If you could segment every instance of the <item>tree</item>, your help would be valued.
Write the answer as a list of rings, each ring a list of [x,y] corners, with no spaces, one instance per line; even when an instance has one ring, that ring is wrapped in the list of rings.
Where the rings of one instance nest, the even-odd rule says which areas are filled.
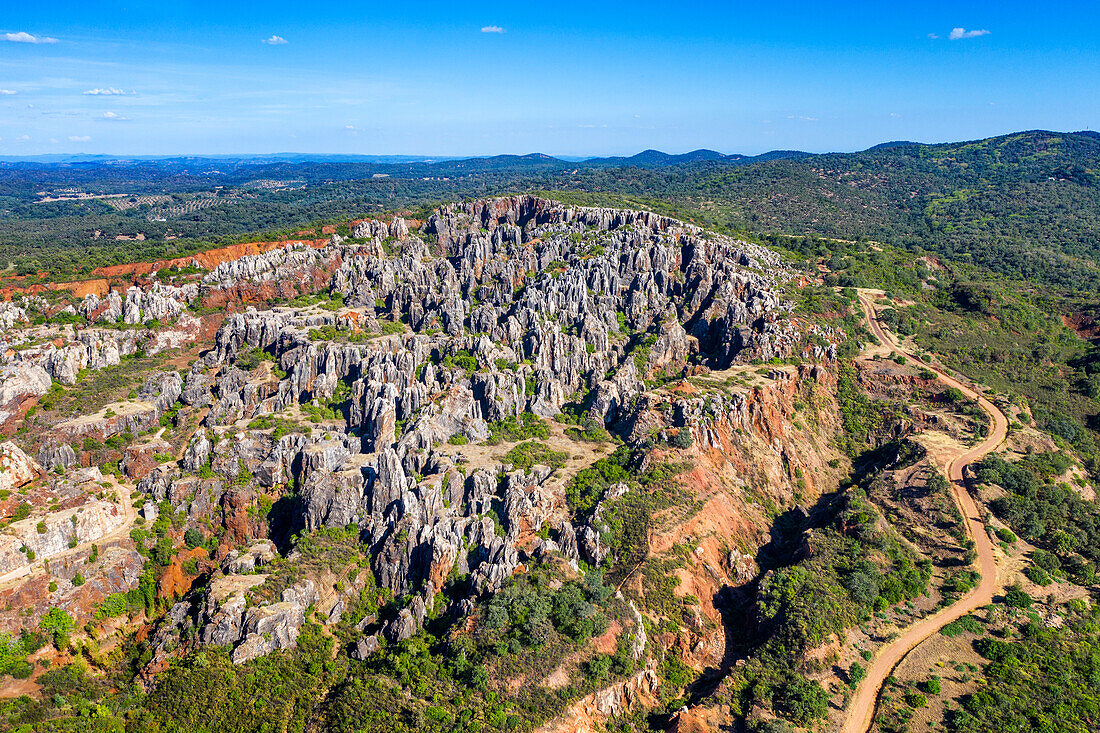
[[[853,662],[848,671],[848,685],[854,690],[858,685],[866,676],[866,669],[858,662]]]
[[[669,441],[669,442],[673,447],[681,449],[686,449],[691,447],[693,440],[690,430],[686,428],[682,428],[672,436]]]
[[[73,618],[63,609],[53,607],[48,611],[40,622],[39,626],[42,631],[53,637],[55,645],[61,650],[68,645],[68,638],[75,626]]]
[[[828,708],[828,694],[817,681],[811,681],[800,675],[796,675],[793,679],[779,688],[773,699],[773,706],[777,713],[796,725],[803,727],[809,727],[826,715]]]

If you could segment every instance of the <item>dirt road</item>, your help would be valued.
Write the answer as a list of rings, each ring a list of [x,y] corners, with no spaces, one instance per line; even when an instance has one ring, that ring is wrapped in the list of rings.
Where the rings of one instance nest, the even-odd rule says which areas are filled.
[[[951,458],[944,467],[952,489],[952,493],[964,516],[967,532],[975,543],[981,580],[978,585],[954,604],[911,625],[897,639],[880,649],[867,673],[850,702],[841,733],[865,733],[871,726],[884,681],[912,649],[947,624],[991,602],[997,586],[997,568],[992,544],[976,504],[966,488],[963,476],[964,468],[994,450],[1004,441],[1007,431],[1007,420],[1004,414],[989,401],[958,381],[903,349],[893,335],[882,326],[874,309],[872,296],[861,292],[860,301],[873,333],[887,346],[904,356],[908,362],[935,372],[941,382],[961,390],[968,398],[975,399],[992,420],[992,428],[982,443]]]

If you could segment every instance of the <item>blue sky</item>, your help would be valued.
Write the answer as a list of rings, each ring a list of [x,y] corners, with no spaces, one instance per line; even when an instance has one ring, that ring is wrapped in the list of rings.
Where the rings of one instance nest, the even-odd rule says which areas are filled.
[[[630,154],[649,147],[677,153],[705,146],[725,152],[757,153],[772,149],[855,151],[886,140],[953,141],[1036,128],[1072,130],[1100,127],[1100,3],[922,3],[917,10],[883,3],[719,2],[384,3],[184,2],[61,2],[8,4],[0,18],[0,155],[54,153],[173,154],[293,152],[454,155],[542,152],[561,155]]]

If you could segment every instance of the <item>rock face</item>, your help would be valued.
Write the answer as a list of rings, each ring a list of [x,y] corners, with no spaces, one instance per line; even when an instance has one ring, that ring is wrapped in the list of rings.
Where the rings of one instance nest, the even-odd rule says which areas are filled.
[[[656,699],[661,681],[653,670],[648,668],[624,680],[584,697],[569,707],[566,712],[550,723],[536,730],[540,733],[584,733],[603,729],[608,718],[628,715],[641,707],[651,706]]]
[[[126,517],[117,505],[107,501],[92,500],[75,509],[49,513],[44,516],[34,516],[10,525],[11,534],[0,535],[0,578],[17,572],[31,562],[27,550],[34,552],[37,559],[48,560],[67,552],[71,545],[91,543],[96,541],[123,525]]]
[[[134,550],[116,545],[105,545],[98,548],[97,557],[93,560],[90,548],[53,559],[49,565],[49,572],[37,573],[18,583],[7,583],[0,587],[0,607],[20,609],[20,613],[0,614],[0,633],[18,634],[20,629],[35,629],[44,615],[52,608],[60,608],[70,613],[80,625],[92,619],[104,600],[113,593],[124,593],[137,587],[141,578],[144,558]],[[78,574],[87,580],[78,585],[73,582]]]
[[[50,388],[52,381],[50,374],[39,364],[22,361],[16,361],[0,367],[0,425],[6,426],[12,423],[39,397],[45,394]]]
[[[254,571],[258,568],[268,564],[279,556],[274,544],[269,540],[259,540],[251,544],[243,553],[233,549],[226,557],[222,564],[223,571],[228,575],[242,574]]]
[[[21,487],[39,477],[42,472],[42,468],[11,441],[0,443],[0,490],[12,490]]]
[[[231,660],[239,664],[279,649],[293,648],[306,617],[306,612],[319,598],[312,581],[304,580],[284,590],[278,602],[249,605],[248,594],[250,590],[263,584],[268,576],[231,574],[217,577],[212,581],[203,598],[186,599],[174,605],[151,640],[159,658],[164,658],[166,647],[173,644],[185,629],[197,630],[195,642],[232,647]]]
[[[157,281],[147,290],[134,286],[128,287],[123,297],[118,291],[112,291],[103,299],[94,294],[89,294],[85,297],[80,310],[90,321],[97,322],[116,323],[120,322],[132,325],[147,323],[154,321],[161,325],[180,316],[183,310],[198,294],[198,285],[188,284],[178,287],[167,285]]]
[[[350,238],[296,244],[223,262],[192,286],[138,288],[86,300],[82,311],[91,321],[186,321],[183,305],[197,301],[207,307],[319,294],[324,303],[248,309],[226,315],[209,351],[185,373],[155,373],[134,400],[57,427],[59,442],[38,454],[49,468],[72,464],[63,442],[151,430],[175,403],[206,410],[177,463],[155,466],[136,450],[123,467],[141,489],[194,519],[222,515],[227,541],[246,545],[267,529],[246,510],[257,494],[295,487],[291,517],[295,531],[356,525],[370,553],[375,580],[409,602],[375,630],[391,643],[417,633],[449,574],[469,575],[469,598],[454,599],[453,613],[469,612],[476,597],[495,591],[533,555],[560,554],[567,563],[601,563],[609,552],[603,507],[627,489],[616,485],[586,518],[570,517],[561,481],[544,465],[514,471],[491,461],[465,467],[446,445],[482,441],[503,422],[556,417],[569,402],[583,405],[585,423],[613,430],[634,446],[683,426],[706,448],[718,448],[730,429],[767,432],[768,397],[759,395],[684,396],[659,409],[646,386],[758,359],[799,355],[818,361],[834,358],[837,335],[826,331],[802,332],[778,293],[791,274],[770,250],[651,213],[566,206],[527,195],[443,207],[414,230],[402,219],[355,223]],[[294,643],[316,591],[295,585],[273,604],[249,605],[262,571],[275,549],[257,542],[223,558],[207,596],[182,601],[156,635],[161,645],[190,626],[198,643],[234,645],[233,659],[240,662]],[[81,370],[116,363],[139,347],[134,332],[88,329],[25,358],[10,404],[55,380],[70,384]],[[367,656],[380,639],[372,633],[355,646]]]

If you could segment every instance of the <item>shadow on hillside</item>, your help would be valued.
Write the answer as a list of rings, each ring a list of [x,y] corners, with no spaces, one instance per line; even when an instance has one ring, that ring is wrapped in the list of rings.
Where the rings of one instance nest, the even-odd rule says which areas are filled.
[[[867,451],[853,461],[853,472],[837,491],[824,494],[809,508],[796,506],[785,511],[775,518],[769,531],[769,541],[759,548],[755,559],[761,574],[741,586],[724,586],[712,599],[721,616],[725,637],[725,653],[718,667],[706,668],[689,687],[682,703],[690,707],[702,703],[716,691],[721,683],[739,664],[743,664],[767,639],[768,629],[762,627],[757,611],[756,598],[761,579],[769,572],[793,565],[804,559],[808,550],[806,531],[832,524],[843,505],[843,492],[851,486],[866,486],[882,471],[902,467],[919,458],[909,441],[901,440]],[[656,727],[670,725],[676,714],[651,715],[651,723]],[[727,730],[746,731],[742,720]]]

